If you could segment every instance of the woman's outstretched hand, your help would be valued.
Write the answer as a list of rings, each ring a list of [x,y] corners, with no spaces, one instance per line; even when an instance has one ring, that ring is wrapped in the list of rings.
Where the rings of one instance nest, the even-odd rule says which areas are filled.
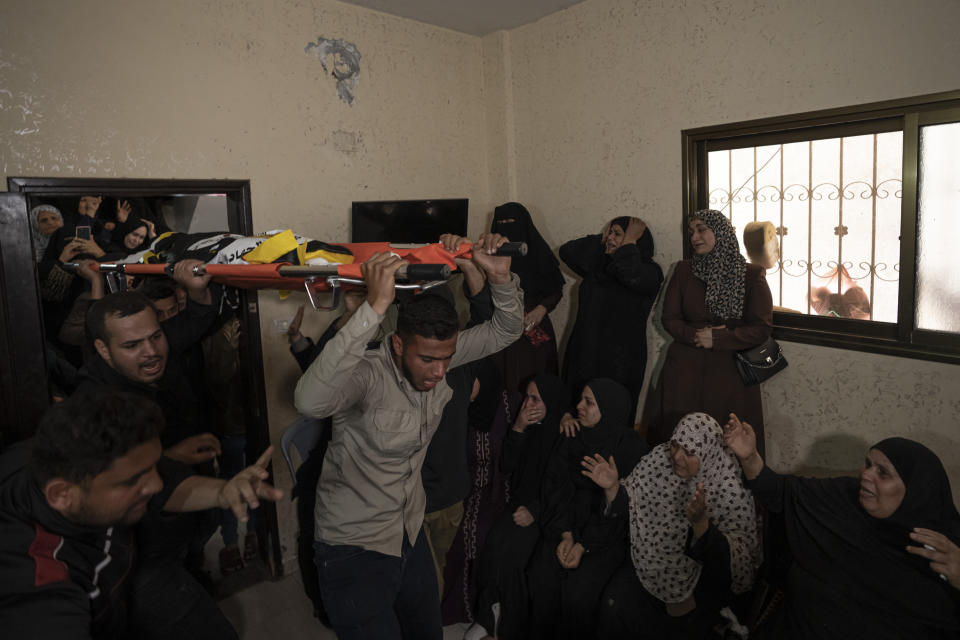
[[[615,461],[612,454],[607,461],[599,453],[592,456],[585,456],[582,461],[583,470],[580,472],[592,480],[600,487],[606,489],[614,486],[617,484],[619,477]]]
[[[604,489],[608,505],[613,502],[619,489],[619,473],[613,456],[611,455],[606,461],[600,453],[593,456],[585,456],[580,464],[583,466],[582,474],[588,477],[592,480],[600,487]]]
[[[753,480],[762,470],[764,463],[756,448],[756,435],[752,427],[747,422],[741,422],[735,414],[731,413],[729,419],[724,428],[724,442],[734,453],[738,458],[748,480]]]

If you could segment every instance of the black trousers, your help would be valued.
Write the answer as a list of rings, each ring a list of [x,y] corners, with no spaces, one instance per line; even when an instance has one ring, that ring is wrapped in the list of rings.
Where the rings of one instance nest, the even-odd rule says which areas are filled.
[[[132,579],[129,619],[131,636],[140,640],[167,640],[181,638],[193,640],[237,640],[237,633],[208,593],[178,562],[149,563],[138,568]]]
[[[528,576],[531,600],[530,627],[530,638],[585,640],[597,636],[596,620],[600,599],[609,580],[623,561],[626,554],[626,542],[611,544],[584,554],[577,569],[563,569],[556,556],[556,548],[560,541],[543,539],[528,570]]]
[[[712,629],[720,619],[718,611],[730,601],[729,571],[719,577],[703,571],[694,592],[696,608],[684,616],[674,617],[667,614],[664,603],[645,590],[638,578],[629,556],[610,580],[603,593],[598,620],[598,637],[611,640],[699,640],[711,637]]]
[[[477,598],[475,620],[493,636],[495,629],[498,640],[521,640],[527,638],[529,598],[526,569],[540,536],[539,528],[536,522],[523,528],[513,522],[514,506],[507,506],[487,536],[479,560],[477,578]],[[495,624],[492,605],[499,602],[500,610],[499,622]]]

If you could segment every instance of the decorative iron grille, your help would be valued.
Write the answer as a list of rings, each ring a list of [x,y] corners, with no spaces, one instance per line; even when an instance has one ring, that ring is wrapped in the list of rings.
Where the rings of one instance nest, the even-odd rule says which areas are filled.
[[[708,152],[709,205],[726,213],[740,237],[747,222],[768,220],[775,227],[780,246],[780,258],[766,273],[776,306],[803,313],[889,322],[897,322],[902,186],[902,131]]]

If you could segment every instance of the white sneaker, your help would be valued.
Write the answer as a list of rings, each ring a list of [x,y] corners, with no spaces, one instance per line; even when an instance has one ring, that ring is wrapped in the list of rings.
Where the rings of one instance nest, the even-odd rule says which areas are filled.
[[[475,622],[464,632],[463,640],[481,640],[490,635],[483,626],[476,622]]]

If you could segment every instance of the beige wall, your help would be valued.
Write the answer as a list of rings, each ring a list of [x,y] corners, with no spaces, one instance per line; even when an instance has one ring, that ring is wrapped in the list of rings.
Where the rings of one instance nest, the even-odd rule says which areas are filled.
[[[285,226],[318,238],[346,239],[352,199],[470,197],[472,234],[487,224],[493,204],[514,198],[528,204],[544,236],[554,246],[577,235],[598,231],[604,220],[629,212],[647,219],[657,237],[658,260],[665,266],[680,257],[680,129],[704,125],[955,89],[960,43],[953,32],[960,21],[960,4],[953,1],[669,2],[591,0],[531,25],[480,39],[327,0],[121,2],[106,0],[70,4],[45,0],[7,0],[0,11],[0,174],[9,175],[251,179],[255,228]],[[765,387],[771,462],[785,468],[803,461],[841,469],[858,463],[863,442],[896,432],[912,434],[946,454],[957,442],[959,367],[789,344],[785,346],[792,366]],[[289,395],[298,373],[273,320],[290,318],[301,299],[260,295],[270,422],[275,439],[293,416]],[[319,36],[353,42],[363,57],[353,106],[339,101],[333,80],[303,48]],[[292,510],[288,501],[280,506],[282,545],[293,548]],[[305,323],[306,333],[318,333],[330,317],[313,313]],[[569,296],[554,315],[561,329],[565,328]],[[955,485],[960,477],[960,462],[950,462]],[[839,448],[822,446],[840,433]]]
[[[595,232],[613,215],[637,214],[649,223],[657,241],[657,259],[664,267],[681,257],[681,129],[957,89],[960,47],[954,28],[960,23],[960,5],[952,0],[765,2],[744,0],[682,1],[664,3],[588,0],[558,14],[510,32],[518,200],[530,204],[535,219],[553,245],[580,234]],[[951,454],[960,444],[960,367],[789,343],[783,346],[791,366],[764,386],[768,456],[774,466],[785,469],[804,464],[840,469],[857,467],[867,444],[894,433],[912,436],[934,447],[948,464],[955,486],[960,486],[960,462]],[[555,317],[569,313],[561,306]]]
[[[9,0],[0,11],[0,174],[11,175],[250,179],[256,230],[286,226],[317,238],[347,241],[350,204],[353,200],[468,196],[474,233],[486,222],[491,206],[488,184],[486,121],[480,39],[336,2],[322,1],[181,2],[112,1],[75,3]],[[281,301],[275,292],[260,293],[265,372],[271,429],[275,440],[293,417],[292,392],[298,373],[283,336],[273,331],[274,320],[291,318],[303,295]],[[339,101],[334,80],[304,48],[320,36],[353,42],[362,55],[353,106]],[[294,549],[293,509],[287,500],[280,505],[282,545]],[[317,335],[329,320],[329,314],[312,313],[305,322],[305,333]],[[284,466],[276,466],[281,486],[290,487]]]

